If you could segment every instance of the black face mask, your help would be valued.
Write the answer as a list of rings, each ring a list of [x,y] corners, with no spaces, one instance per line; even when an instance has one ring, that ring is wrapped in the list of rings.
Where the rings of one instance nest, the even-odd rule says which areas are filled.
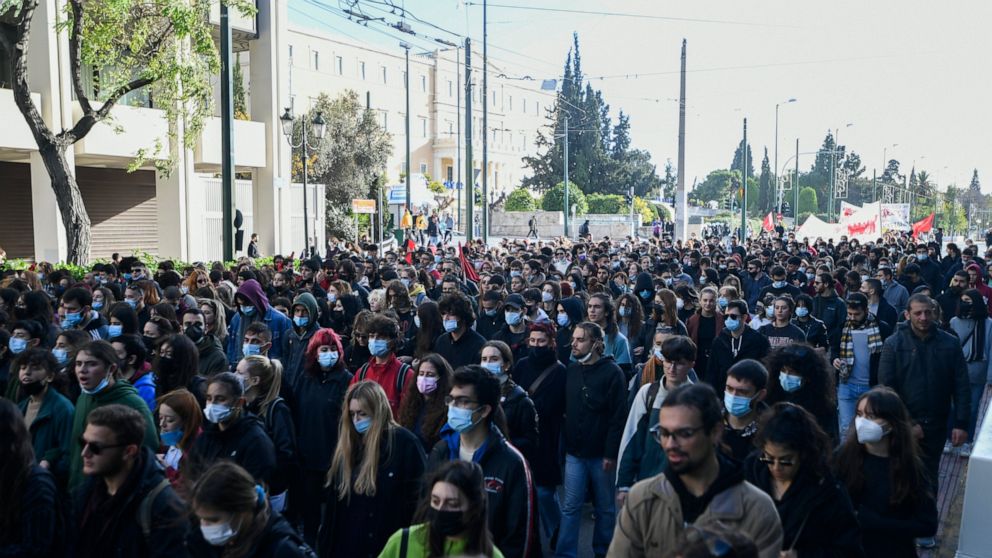
[[[195,324],[187,327],[184,331],[185,335],[196,344],[197,344],[203,339],[204,335],[204,330],[202,326]]]
[[[35,396],[41,393],[45,389],[46,383],[39,381],[28,383],[21,383],[20,385],[21,391],[25,394],[29,396]]]
[[[157,338],[147,336],[143,336],[142,339],[147,350],[152,351],[156,349],[156,344]]]
[[[529,347],[529,357],[533,359],[535,363],[545,366],[549,363],[551,359],[555,358],[555,351],[550,347]]]
[[[960,303],[959,305],[958,312],[959,316],[967,318],[970,317],[973,309],[973,303]]]
[[[441,510],[437,510],[432,507],[429,508],[427,516],[430,528],[435,530],[440,534],[447,537],[457,535],[464,530],[463,512],[459,511]]]

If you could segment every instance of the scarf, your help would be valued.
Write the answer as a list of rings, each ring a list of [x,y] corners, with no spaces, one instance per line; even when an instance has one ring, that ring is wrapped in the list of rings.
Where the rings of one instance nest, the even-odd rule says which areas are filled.
[[[846,362],[848,366],[854,366],[854,348],[852,330],[867,330],[868,336],[868,345],[869,353],[873,355],[881,352],[882,344],[879,327],[875,316],[869,313],[863,324],[857,324],[856,322],[848,321],[843,329],[841,338],[840,349],[840,358]]]

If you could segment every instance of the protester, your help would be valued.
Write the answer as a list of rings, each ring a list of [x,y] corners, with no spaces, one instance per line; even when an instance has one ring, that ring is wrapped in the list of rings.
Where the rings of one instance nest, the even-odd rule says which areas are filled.
[[[799,405],[813,414],[822,429],[836,446],[839,440],[837,402],[834,384],[834,373],[823,354],[806,345],[797,344],[779,348],[769,353],[766,360],[769,374],[767,402],[771,405],[781,402],[789,402]]]
[[[883,342],[892,334],[892,324],[877,319],[875,315],[870,313],[870,301],[864,293],[851,293],[846,301],[848,319],[841,333],[840,353],[833,355],[832,363],[837,372],[837,391],[839,426],[838,432],[845,433],[854,416],[855,404],[859,396],[878,383],[878,372]]]
[[[166,451],[157,457],[165,467],[165,474],[179,494],[184,494],[187,486],[184,480],[184,463],[187,455],[201,431],[203,420],[201,408],[195,396],[187,390],[179,389],[159,396],[156,412],[158,416],[161,445]]]
[[[506,417],[507,431],[503,433],[513,445],[522,452],[529,462],[533,461],[537,449],[538,439],[538,416],[533,402],[524,390],[511,379],[511,370],[513,370],[514,358],[510,347],[501,341],[488,341],[482,348],[480,365],[487,370],[500,382],[501,388],[500,404]]]
[[[439,302],[438,307],[443,319],[444,332],[435,340],[434,351],[443,357],[455,369],[461,366],[477,362],[483,344],[487,340],[471,328],[476,316],[468,297],[462,293],[458,292],[443,296]]]
[[[975,438],[981,401],[987,384],[992,382],[992,320],[989,316],[987,305],[983,304],[983,298],[977,290],[970,289],[960,293],[955,315],[950,320],[950,326],[960,341],[967,365],[970,389],[970,414],[967,426],[968,442],[964,443],[960,450],[960,454],[966,457],[970,456],[972,442]]]
[[[759,430],[758,418],[768,407],[764,401],[767,395],[768,371],[760,362],[748,358],[736,363],[728,370],[724,396],[724,429],[721,442],[726,455],[738,461],[743,461],[755,448],[754,439]]]
[[[707,371],[701,377],[717,391],[722,391],[726,382],[725,375],[727,370],[735,363],[745,359],[762,360],[768,352],[770,347],[769,340],[751,328],[746,326],[746,321],[748,314],[748,304],[742,300],[730,301],[724,315],[724,330],[713,342]]]
[[[41,467],[53,472],[62,483],[68,468],[67,450],[70,446],[73,427],[74,407],[71,402],[52,386],[58,371],[57,362],[50,352],[42,349],[30,349],[19,354],[12,363],[12,367],[16,374],[14,381],[25,396],[18,404],[18,408],[22,415],[30,436],[30,441],[38,463]]]
[[[355,372],[352,383],[367,380],[374,381],[383,387],[389,399],[391,409],[394,415],[398,414],[405,386],[414,380],[415,372],[409,364],[400,361],[395,354],[402,346],[403,341],[401,337],[398,322],[389,316],[381,315],[373,315],[367,323],[369,349],[373,358]]]
[[[400,408],[398,423],[417,436],[425,452],[430,451],[440,439],[440,431],[447,418],[447,407],[444,403],[450,388],[453,371],[448,363],[440,355],[429,353],[421,358],[414,368],[417,374],[416,381],[408,384]]]

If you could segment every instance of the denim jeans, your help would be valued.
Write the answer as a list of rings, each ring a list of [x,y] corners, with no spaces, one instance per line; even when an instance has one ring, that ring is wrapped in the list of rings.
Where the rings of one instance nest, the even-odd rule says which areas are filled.
[[[563,558],[573,558],[577,556],[582,507],[585,501],[587,487],[591,484],[593,491],[593,503],[596,516],[593,537],[593,550],[596,555],[606,555],[611,541],[616,517],[614,494],[614,485],[615,471],[603,471],[603,458],[581,458],[566,454],[564,481],[564,493],[565,499],[562,509],[562,518],[555,556]]]
[[[968,433],[969,437],[968,441],[974,443],[977,432],[979,407],[987,384],[983,383],[974,383],[970,384],[971,400],[971,404]]]
[[[860,396],[871,388],[867,385],[848,382],[838,384],[837,389],[838,411],[839,436],[841,443],[845,439],[848,429],[856,414],[857,402]]]
[[[538,502],[538,510],[540,518],[540,523],[545,536],[549,538],[553,535],[555,529],[559,527],[561,520],[561,509],[557,489],[555,486],[537,486],[536,491]]]

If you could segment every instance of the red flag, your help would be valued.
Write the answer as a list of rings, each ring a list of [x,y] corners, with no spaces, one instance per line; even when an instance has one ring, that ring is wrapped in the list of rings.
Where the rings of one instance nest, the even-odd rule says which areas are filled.
[[[413,265],[413,254],[416,250],[416,244],[413,240],[408,238],[405,242],[405,248],[406,252],[405,259],[408,264]]]
[[[935,214],[932,212],[929,216],[917,222],[912,225],[912,234],[915,239],[919,234],[929,232],[931,229],[932,231]]]
[[[769,212],[766,216],[762,224],[762,228],[766,231],[771,232],[774,230],[773,213]]]
[[[464,246],[459,242],[459,257],[463,271],[466,278],[474,282],[478,282],[480,278],[474,266],[467,258],[464,252]]]

